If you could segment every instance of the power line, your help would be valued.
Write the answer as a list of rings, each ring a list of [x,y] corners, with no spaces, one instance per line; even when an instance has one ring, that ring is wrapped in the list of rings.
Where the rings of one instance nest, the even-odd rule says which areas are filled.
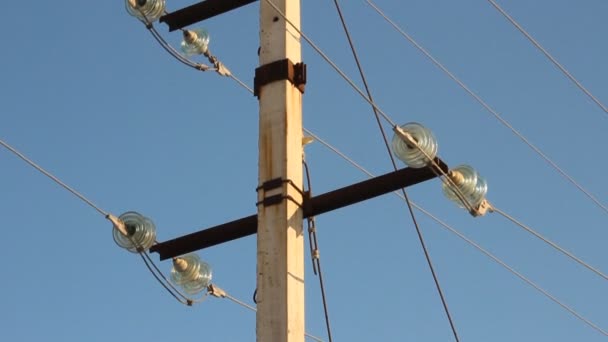
[[[608,336],[608,333],[591,321],[580,314],[575,310],[523,275],[494,255],[450,226],[411,200],[412,206],[424,214],[438,223],[449,231],[455,234],[469,244],[484,254],[532,287],[567,311],[574,316],[583,322],[604,335]],[[375,176],[338,149],[308,129],[303,128],[304,132],[312,137],[327,148],[370,177]],[[395,192],[397,196],[404,200],[406,200],[401,193]]]
[[[414,207],[452,233],[456,235],[470,245],[500,265],[548,298],[555,303],[583,322],[602,334],[608,337],[608,333],[597,325],[557,298],[522,274],[517,271],[499,258],[488,251],[472,240],[467,237],[463,234],[428,211],[412,201]],[[370,177],[374,177],[374,175],[336,148],[319,137],[308,131],[306,132],[309,134],[323,145],[344,159],[353,166]],[[399,192],[393,192],[403,200],[405,200]]]
[[[290,20],[286,17],[285,13],[278,8],[271,0],[265,0],[291,27],[325,60],[325,61],[368,103],[377,110],[380,115],[392,126],[396,126],[396,123],[370,99],[366,96],[364,92],[338,67],[336,63],[331,60],[321,49]]]
[[[253,94],[254,92],[254,90],[249,86],[241,80],[235,76],[235,75],[231,73],[229,76],[231,78],[235,81],[242,87],[247,90],[251,93]]]
[[[43,174],[68,191],[77,197],[105,217],[109,214],[77,191],[72,188],[58,178],[47,171],[37,164],[13,147],[4,141],[0,140],[0,145],[1,145],[24,161],[38,171]]]
[[[554,302],[583,322],[607,337],[608,333],[591,321],[580,314],[572,308],[564,303],[541,287],[526,277],[482,247],[462,234],[446,223],[442,221],[427,211],[418,206],[415,206],[429,217],[451,232],[455,234],[469,244],[508,270],[508,271],[516,276]]]
[[[577,317],[603,334],[608,336],[608,334],[596,325],[589,321],[572,309],[520,274],[515,271],[510,267],[470,240],[469,240],[461,234],[416,204],[412,202],[413,206],[451,231],[496,261],[549,298]],[[35,163],[4,141],[0,140],[0,144],[19,157],[27,163],[85,202],[101,213],[102,215],[107,216],[106,212],[100,209],[82,195],[77,192],[53,175]],[[329,144],[309,130],[304,129],[305,132],[310,135],[322,144],[337,154],[351,164],[371,177],[373,175],[336,148]],[[151,272],[156,278],[155,274],[145,260],[144,261]],[[162,284],[162,280],[156,279]],[[146,257],[142,254],[142,259]],[[306,336],[313,338],[311,335]],[[401,196],[398,192],[397,195]],[[317,341],[321,341],[319,338]]]
[[[159,270],[149,256],[144,252],[138,252],[139,255],[149,271],[161,286],[174,298],[180,303],[185,305],[189,305],[189,303],[192,303],[190,299],[185,296],[170,283]],[[163,283],[163,279],[165,280]]]
[[[336,72],[367,102],[395,129],[398,127],[394,121],[383,111],[379,108],[377,104],[364,93],[326,54],[294,24],[290,21],[282,11],[273,3],[269,0],[264,0],[289,24]],[[414,144],[427,158],[434,167],[432,169],[436,174],[445,176],[445,178],[442,177],[441,180],[451,186],[453,190],[463,202],[466,206],[470,207],[470,205],[464,196],[462,195],[457,187],[453,187],[453,183],[448,175],[437,164],[429,155],[416,144]]]
[[[142,17],[140,20],[150,32],[156,41],[173,57],[177,60],[185,65],[201,71],[206,71],[211,69],[209,66],[202,64],[194,62],[185,57],[178,52],[169,44],[167,42],[154,27],[152,22],[147,18],[146,14],[142,11],[139,5],[136,9]],[[217,70],[216,68],[211,70]]]
[[[608,208],[603,204],[589,191],[580,184],[543,152],[516,129],[478,95],[474,92],[464,83],[434,57],[423,47],[390,18],[371,0],[365,0],[369,5],[409,42],[421,52],[464,90],[471,96],[489,112],[502,124],[506,127],[560,174],[591,200],[606,213],[608,213]]]
[[[220,298],[224,298],[228,299],[234,303],[253,312],[257,312],[257,308],[244,302],[244,301],[238,299],[228,293],[224,290],[220,288],[213,284],[209,286],[209,293],[215,297]],[[305,336],[309,338],[318,342],[324,342],[323,340],[313,335],[309,334],[305,332]]]
[[[153,26],[151,23],[146,25],[146,29],[147,28],[158,43],[172,56],[177,60],[185,65],[201,71],[218,70],[208,66],[204,64],[196,63],[188,59],[175,50],[171,45],[167,43],[164,39]]]
[[[538,238],[552,247],[570,258],[579,264],[603,278],[603,279],[608,280],[608,276],[592,266],[582,260],[576,256],[540,234],[528,226],[522,223],[510,215],[499,209],[493,206],[493,211],[499,214],[521,228]]]
[[[401,192],[405,200],[410,216],[415,228],[419,242],[423,251],[426,261],[434,281],[435,286],[440,298],[443,308],[448,320],[452,332],[456,341],[458,342],[459,338],[446,300],[427,248],[421,229],[417,221],[408,195],[404,187]],[[338,0],[333,0],[336,9],[351,51],[355,61],[367,95],[370,101],[374,103],[373,97],[355,47],[352,39]],[[380,120],[380,114],[376,106],[372,105],[372,109],[385,146],[395,172],[398,168],[396,162],[391,150],[385,130]]]
[[[307,227],[309,235],[309,244],[314,274],[318,277],[319,281],[326,326],[329,342],[333,341],[331,330],[326,293],[324,283],[319,250],[315,216],[307,218]],[[303,157],[303,162],[309,197],[312,196],[311,176],[309,166],[305,159]]]
[[[201,63],[197,63],[187,58],[181,54],[170,45],[154,27],[152,23],[148,22],[146,18],[146,21],[142,21],[155,39],[159,44],[164,49],[172,56],[177,60],[187,66],[195,69],[201,71],[215,71],[220,72],[219,68],[209,66]],[[230,72],[224,74],[220,73],[220,75],[229,77],[238,83],[238,84],[252,93],[254,92],[249,86],[237,77]],[[221,63],[217,59],[211,56],[217,63]]]
[[[296,31],[342,78],[367,102],[395,129],[398,128],[397,124],[382,110],[378,106],[375,102],[366,95],[328,56],[309,38],[292,22],[286,16],[271,0],[264,0]],[[430,161],[430,162],[436,168],[432,168],[433,171],[447,177],[441,179],[443,181],[453,185],[453,183],[448,176],[427,153],[416,144],[414,144]],[[457,188],[453,190],[457,193],[459,193],[459,189]],[[465,199],[465,204],[468,204]]]
[[[339,74],[376,110],[381,114],[386,121],[393,125],[395,125],[393,121],[383,112],[379,109],[375,103],[364,94],[337,66],[332,60],[328,57],[307,37],[300,31],[296,29],[298,32]],[[533,287],[574,315],[605,335],[607,334],[597,326],[560,301],[538,286],[502,262],[501,264],[505,267]],[[270,0],[265,0],[293,27],[294,26],[276,6]],[[493,256],[486,251],[477,245],[473,245],[492,258]],[[252,92],[251,88],[239,82],[244,88]],[[418,210],[424,210],[414,203],[412,203]],[[474,243],[470,240],[464,240],[470,243]],[[429,216],[430,213],[422,211]],[[312,134],[317,140],[322,141]],[[308,130],[304,129],[308,133],[312,133]],[[498,261],[494,256],[493,260]],[[453,231],[453,232],[458,234],[457,231]],[[522,138],[526,141],[524,137],[520,136]],[[331,150],[337,151],[335,148]],[[344,156],[341,152],[340,155]],[[236,78],[235,81],[239,81]],[[465,236],[459,235],[461,237]]]
[[[102,209],[87,198],[54,175],[47,171],[29,158],[12,146],[1,139],[0,144],[1,145],[24,161],[32,167],[52,180],[63,188],[68,191],[98,212],[106,218],[113,222],[111,219],[112,215]],[[196,300],[188,298],[175,288],[172,284],[164,275],[145,251],[138,252],[146,266],[155,278],[174,298],[183,304],[189,305],[200,300]],[[128,235],[127,237],[135,247],[137,244]],[[181,296],[183,300],[179,298]]]
[[[409,210],[412,216],[422,247],[436,285],[438,288],[439,295],[447,315],[453,334],[458,342],[459,339],[457,334],[442,291],[439,285],[438,280],[431,261],[422,235],[414,216],[413,211],[406,193],[404,189],[402,189],[402,195],[408,205]],[[315,138],[317,140],[322,141],[335,152],[339,154],[339,155],[354,164],[354,161],[330,145],[325,142],[311,131],[303,127],[303,131]],[[450,180],[450,179],[433,160],[425,152],[421,150],[426,156],[446,177],[441,179],[445,182],[445,179]],[[375,110],[379,110],[373,101],[369,102]],[[390,153],[390,146],[389,148],[389,154],[393,163],[394,168],[396,169],[396,165]],[[253,90],[245,86],[246,89],[253,93]],[[326,323],[328,324],[327,312],[326,310]],[[324,307],[325,305],[325,296],[323,293]],[[469,203],[464,199],[464,205]],[[457,193],[461,192],[456,188]],[[380,130],[384,133],[383,129]],[[387,137],[383,134],[385,138]]]
[[[539,50],[572,82],[596,104],[608,115],[608,108],[587,89],[560,63],[528,32],[511,16],[499,5],[493,0],[486,0],[501,14],[515,27]]]
[[[398,130],[399,127],[396,124],[386,113],[379,108],[377,104],[364,93],[326,54],[309,38],[294,24],[290,21],[282,11],[270,0],[265,0],[303,39],[330,65],[360,96],[374,108],[375,112],[384,118],[394,129]],[[466,198],[461,192],[459,188],[455,186],[449,175],[445,173],[441,167],[422,149],[413,141],[413,145],[421,151],[433,166],[431,170],[442,177],[440,177],[441,181],[445,183],[450,187],[452,192],[456,195],[470,212],[475,212],[475,210],[470,204]]]

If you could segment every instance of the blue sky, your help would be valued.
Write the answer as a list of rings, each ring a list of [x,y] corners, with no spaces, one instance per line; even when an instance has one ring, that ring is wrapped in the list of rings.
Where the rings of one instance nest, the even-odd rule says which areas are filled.
[[[161,241],[255,213],[257,178],[257,100],[230,79],[190,70],[169,57],[138,21],[127,14],[122,1],[78,2],[60,0],[51,2],[7,2],[0,32],[4,45],[0,66],[1,137],[114,215],[134,209],[154,220]],[[111,226],[102,216],[3,149],[0,153],[0,209],[4,242],[0,254],[4,275],[0,293],[0,341],[161,341],[255,341],[255,315],[231,302],[213,298],[191,308],[179,305],[155,282],[137,256],[118,248],[111,239]],[[439,142],[439,154],[449,165],[471,164],[489,181],[488,200],[599,269],[608,272],[605,250],[607,214],[558,174],[383,21],[361,0],[342,4],[377,104],[397,122],[418,121],[433,131]],[[485,0],[380,1],[376,3],[417,40],[567,172],[605,204],[608,188],[604,174],[607,116],[556,69]],[[404,203],[391,194],[316,218],[334,340],[341,341],[451,341],[452,336]],[[416,213],[462,341],[601,341],[604,337],[420,212]],[[409,189],[410,198],[478,243],[604,329],[608,329],[606,282],[494,213],[475,219],[442,197],[438,179]],[[605,1],[501,1],[502,5],[604,103],[608,102]],[[304,125],[376,174],[390,172],[391,166],[369,107],[313,50],[303,44],[303,57],[308,66],[308,82],[304,99]],[[251,85],[257,61],[258,3],[200,24],[211,32],[211,50],[239,77]],[[255,287],[255,237],[250,237],[198,252],[214,268],[214,283],[249,304]],[[332,1],[307,1],[302,4],[302,29],[349,75],[361,85]],[[306,147],[314,193],[318,194],[365,179],[364,175],[318,143]],[[325,337],[319,285],[306,261],[307,332]],[[175,47],[180,36],[160,24],[159,29]],[[168,1],[168,11],[190,5],[190,1]],[[167,274],[171,266],[165,261],[160,265]]]

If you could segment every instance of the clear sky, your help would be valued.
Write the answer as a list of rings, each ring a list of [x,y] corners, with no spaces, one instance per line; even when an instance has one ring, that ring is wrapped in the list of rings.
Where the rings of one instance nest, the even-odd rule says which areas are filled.
[[[4,4],[0,32],[3,48],[0,57],[0,136],[114,215],[134,209],[154,220],[161,241],[255,213],[257,177],[257,100],[232,80],[186,68],[164,52],[140,22],[126,13],[123,1],[56,1],[11,1]],[[231,302],[214,298],[190,308],[177,303],[153,279],[138,257],[115,246],[110,225],[101,215],[5,150],[0,148],[0,214],[2,218],[0,341],[255,341],[255,314]],[[471,164],[489,181],[489,201],[604,272],[608,272],[606,252],[608,215],[556,172],[382,20],[363,0],[341,1],[377,104],[398,123],[418,121],[433,131],[439,142],[439,154],[449,165]],[[485,0],[376,1],[379,6],[520,131],[603,203],[608,203],[605,152],[608,115],[586,97]],[[454,340],[404,203],[391,194],[316,218],[334,341],[449,341]],[[605,337],[418,211],[417,216],[462,341],[605,341]],[[496,214],[474,219],[442,196],[439,179],[409,189],[414,201],[477,242],[603,329],[608,329],[608,283]],[[521,0],[499,2],[605,104],[608,100],[607,1]],[[304,125],[377,175],[392,169],[370,108],[306,43],[302,52],[308,67],[308,82],[304,99]],[[251,85],[257,61],[259,3],[202,23],[211,33],[211,50],[239,77]],[[214,269],[214,283],[249,304],[255,287],[255,237],[250,237],[198,252]],[[302,3],[302,28],[356,83],[361,85],[332,1],[314,1]],[[313,193],[319,194],[367,178],[318,142],[305,148],[312,174]],[[306,330],[325,339],[320,292],[306,253]],[[175,47],[182,37],[159,24],[158,28]],[[168,11],[191,4],[184,0],[168,0]],[[170,262],[159,264],[168,274]]]

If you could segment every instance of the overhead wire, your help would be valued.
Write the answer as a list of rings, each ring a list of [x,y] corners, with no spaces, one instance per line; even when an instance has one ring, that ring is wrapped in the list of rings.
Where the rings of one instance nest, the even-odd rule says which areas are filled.
[[[541,288],[539,287],[498,259],[490,254],[482,248],[453,229],[412,202],[412,205],[441,224],[473,246],[480,250],[495,261],[498,262],[527,283],[535,288],[578,318],[602,333],[608,336],[608,334],[596,325],[586,319],[569,307],[561,302]],[[0,140],[0,144],[15,154],[36,169],[79,198],[103,215],[107,216],[106,212],[102,210],[85,197],[39,166],[12,147],[4,142]],[[146,259],[151,260],[147,254],[143,255],[139,253],[151,273],[156,276],[146,261]],[[252,92],[252,90],[245,84],[235,77],[231,77],[245,88]],[[378,109],[371,99],[367,99],[375,110],[379,110]],[[394,125],[390,119],[384,115],[383,115],[388,122]],[[314,136],[318,141],[323,142],[318,136]],[[153,267],[158,271],[160,270],[152,263]],[[340,151],[339,155],[346,157]],[[230,299],[238,303],[234,298],[228,298]],[[347,161],[352,161],[352,159],[346,158]],[[162,284],[161,280],[157,278],[158,281]],[[312,135],[310,131],[305,130],[310,134]],[[338,152],[338,149],[331,149]],[[265,0],[271,4],[272,4],[269,0]],[[505,214],[501,210],[500,213]],[[162,271],[158,273],[162,275]],[[506,216],[504,217],[511,218]]]
[[[0,144],[8,150],[31,166],[35,169],[49,178],[66,190],[74,195],[92,208],[105,217],[107,217],[108,213],[95,204],[90,200],[49,172],[40,166],[20,152],[15,148],[4,141],[0,139]]]
[[[184,56],[172,47],[154,27],[153,23],[148,20],[144,13],[142,13],[140,9],[138,9],[145,20],[140,20],[150,32],[154,38],[159,44],[166,51],[178,61],[185,65],[200,71],[216,71],[219,73],[219,68],[215,67],[211,67],[205,64],[195,62]],[[238,83],[238,84],[252,93],[254,92],[250,87],[231,72],[230,71],[224,74],[220,72],[220,75],[229,77]],[[219,60],[214,56],[209,55],[208,58],[220,64]],[[181,29],[179,30],[183,31],[185,30]]]
[[[584,322],[603,334],[608,336],[606,332],[568,306],[563,303],[543,289],[510,267],[505,263],[470,240],[463,235],[434,216],[412,201],[413,206],[460,237],[473,246],[497,262],[556,303]],[[84,196],[44,169],[20,152],[4,141],[0,140],[1,145],[31,166],[92,207],[101,214],[106,217],[107,213],[94,204]],[[339,150],[331,145],[308,129],[304,128],[305,132],[316,140],[349,163],[369,176],[373,178],[373,174],[365,169]],[[149,270],[157,280],[164,287],[179,301],[187,305],[169,290],[158,277],[145,260],[145,256],[140,254]],[[498,213],[505,214],[502,210],[497,210]],[[506,218],[513,219],[510,215],[505,215]],[[606,275],[600,274],[603,278]],[[401,194],[397,193],[396,194],[401,197]],[[521,224],[517,220],[516,224]]]
[[[552,295],[542,288],[488,252],[481,247],[435,217],[416,204],[412,202],[413,206],[451,231],[482,252],[541,293],[585,323],[606,336],[606,332]],[[391,124],[395,125],[393,121],[368,97],[363,93],[345,73],[340,70],[335,63],[314,44],[311,40],[289,21],[281,10],[269,0],[264,0],[272,6],[304,39],[322,58],[327,61],[341,77],[375,109],[381,114],[383,118]],[[353,160],[323,140],[308,129],[304,128],[302,130],[308,134],[353,165],[358,166]],[[483,100],[473,93],[470,93],[477,99],[487,106]],[[454,79],[467,90],[469,88],[457,79]],[[364,171],[370,176],[373,174]],[[253,93],[251,89],[247,87],[249,91]],[[489,106],[485,109],[492,109]],[[444,71],[450,72],[446,68]],[[400,197],[403,195],[397,193]],[[526,137],[520,136],[524,139]]]
[[[416,206],[418,210],[424,213],[429,217],[451,232],[455,234],[460,238],[484,254],[532,287],[541,293],[546,297],[555,303],[586,324],[602,334],[608,337],[608,332],[599,327],[599,326],[583,316],[571,307],[560,300],[519,272],[479,245],[446,223],[442,221],[424,209],[418,206]]]
[[[502,115],[493,108],[448,69],[407,33],[397,24],[391,19],[371,0],[365,0],[375,11],[397,31],[416,48],[421,52],[435,65],[439,68],[471,96],[500,122],[504,126],[506,127],[563,177],[568,181],[606,213],[608,213],[608,207],[601,202],[588,190],[584,187],[564,170],[555,162],[506,120],[502,116]]]
[[[350,163],[354,165],[358,164],[353,160],[325,141],[311,131],[303,127],[304,132],[320,142],[331,150]],[[591,267],[585,263],[582,264],[588,268],[597,273],[599,272],[600,276],[604,277],[603,273],[602,273]],[[461,197],[461,201],[462,201],[464,205],[470,207],[466,200]],[[571,257],[572,257],[580,263],[581,261],[580,259],[569,253]],[[451,181],[450,177],[444,174],[446,177],[442,178],[442,181],[444,178]],[[252,89],[248,87],[244,87],[250,92],[253,93]],[[462,196],[462,195],[459,191],[455,191],[455,194]],[[538,237],[538,233],[532,231],[530,232]],[[555,247],[559,250],[564,250],[555,244]],[[435,162],[436,169],[440,169],[436,163]],[[426,155],[427,159],[432,160],[428,155]],[[451,187],[452,190],[457,189],[457,187]],[[426,152],[420,150],[424,153]],[[453,182],[450,183],[453,184]]]
[[[172,56],[177,60],[183,64],[197,70],[202,71],[216,70],[204,64],[194,62],[188,59],[175,50],[171,45],[167,43],[164,39],[153,26],[154,25],[150,24],[145,26],[150,31],[152,35],[159,44],[164,49]]]
[[[145,251],[138,251],[137,253],[141,258],[148,270],[153,276],[163,287],[169,293],[179,302],[186,305],[190,305],[201,301],[206,297],[204,296],[198,300],[187,297],[180,291],[166,278],[162,272]],[[94,204],[84,196],[72,188],[55,176],[41,167],[11,145],[0,139],[0,145],[1,145],[37,170],[86,203],[105,217],[107,213]],[[257,309],[227,294],[226,297],[234,302],[251,310],[255,311]],[[324,341],[312,335],[306,333],[306,336],[317,341],[323,342]]]
[[[590,270],[606,280],[608,280],[608,276],[585,262],[563,248],[539,234],[539,233],[508,215],[503,211],[493,206],[492,210],[507,218],[514,223],[559,251],[586,268]],[[465,88],[465,90],[469,91],[468,87],[462,83],[449,71],[412,38],[399,27],[389,18],[370,0],[366,0],[372,7],[392,25],[401,32],[412,43],[443,70],[448,73],[451,77]],[[453,192],[458,187],[450,187]],[[444,177],[449,181],[450,177]],[[466,207],[466,201],[463,201]]]
[[[327,301],[327,297],[325,289],[323,274],[320,257],[320,256],[315,217],[313,216],[307,218],[307,228],[309,235],[309,244],[314,274],[318,277],[322,300],[327,333],[329,342],[333,341]],[[304,157],[303,159],[303,164],[307,183],[308,197],[312,196],[312,185],[309,165]]]
[[[413,206],[463,239],[468,243],[472,245],[513,273],[530,285],[539,291],[578,318],[603,334],[608,336],[606,332],[568,306],[564,304],[556,298],[514,270],[506,264],[458,232],[413,202],[412,203]],[[89,205],[105,217],[108,214],[85,197],[44,169],[10,145],[0,139],[0,145],[1,145],[40,172]],[[369,176],[374,177],[371,173],[365,169],[339,150],[331,145],[308,129],[304,128],[305,132],[352,165]],[[144,261],[151,273],[156,276],[148,264]],[[162,286],[162,281],[157,278],[157,280]],[[176,297],[177,301],[183,302]],[[316,339],[318,342],[323,340]],[[402,195],[396,192],[398,196]],[[306,336],[313,338],[311,335]],[[144,255],[140,255],[144,259]]]
[[[316,51],[345,81],[367,102],[376,109],[381,116],[392,126],[396,126],[395,122],[370,99],[364,93],[345,72],[341,70],[333,60],[332,60],[305,34],[291,21],[279,7],[270,0],[263,0],[271,6],[293,29]]]
[[[566,304],[543,288],[487,250],[482,247],[477,243],[472,240],[419,205],[412,201],[412,206],[450,232],[454,234],[471,246],[482,253],[533,288],[552,301],[557,304],[578,319],[603,335],[608,336],[608,333],[596,324],[579,313],[570,306]],[[374,175],[338,149],[310,131],[307,131],[308,134],[324,146],[342,158],[354,167],[365,174],[369,177],[374,177]],[[400,192],[395,191],[394,194],[403,200],[405,199]]]
[[[218,298],[224,298],[228,299],[234,303],[253,312],[257,312],[257,308],[242,301],[231,295],[223,289],[219,289],[218,293],[208,292]],[[324,342],[323,340],[315,336],[305,332],[305,336],[315,341],[320,342]],[[218,288],[214,285],[210,286],[211,290],[212,289],[218,290]]]
[[[497,213],[536,237],[568,257],[584,267],[598,275],[604,279],[608,281],[608,276],[596,268],[590,265],[578,257],[555,243],[515,218],[497,207],[493,206],[493,211]]]
[[[414,203],[411,204],[454,233],[478,249],[498,263],[556,303],[584,322],[605,335],[607,333],[590,321],[585,318],[540,287],[476,244]],[[377,106],[370,97],[365,95],[347,75],[305,35],[294,25],[276,5],[269,0],[264,0],[268,3],[287,21],[322,58],[326,60],[342,78],[371,105],[375,112],[379,114],[388,122],[392,125],[396,126],[394,122],[381,110]],[[596,198],[583,188],[571,177],[567,174],[522,135],[518,132],[507,122],[499,116],[496,118],[509,128],[548,162],[559,172],[584,193],[593,200]],[[497,113],[475,94],[470,92],[476,99],[497,117]],[[456,81],[468,91],[471,91],[464,84],[457,79],[446,69],[442,68]],[[253,94],[253,90],[237,78],[232,78],[238,83]],[[336,149],[331,149],[349,161],[353,161],[340,152]],[[318,140],[322,141],[308,130],[304,128],[304,131],[310,134]],[[599,201],[595,200],[596,203],[605,210],[607,210]],[[377,8],[367,0],[370,5]]]
[[[151,259],[150,255],[145,251],[141,251],[137,252],[142,256],[146,265],[150,264],[153,269],[148,268],[163,287],[175,297],[176,295],[182,298],[185,301],[179,300],[183,305],[192,306],[192,304],[199,303],[205,300],[207,295],[205,294],[198,298],[188,297],[174,285],[172,281],[170,281],[158,267],[155,262]]]
[[[188,305],[188,298],[182,295],[180,291],[172,291],[169,285],[171,283],[169,282],[164,283],[161,277],[162,273],[159,274],[155,272],[153,268],[149,263],[149,259],[145,257],[148,255],[144,252],[138,252],[138,254],[141,258],[145,265],[149,271],[161,286],[174,298],[179,302],[185,305]]]
[[[247,90],[251,93],[253,94],[254,92],[254,90],[244,82],[238,78],[233,74],[231,73],[229,77],[235,81],[242,87]]]
[[[66,190],[91,207],[107,219],[110,215],[110,213],[102,209],[86,197],[46,170],[12,146],[1,139],[0,144],[9,151],[21,159],[35,169],[52,180]],[[138,251],[138,253],[142,258],[146,266],[156,279],[175,299],[184,304],[188,304],[187,301],[193,302],[197,302],[200,300],[189,299],[173,286],[169,280],[165,277],[157,266],[145,251]],[[137,244],[129,237],[128,237],[135,247]],[[179,297],[183,297],[187,302],[182,301]]]
[[[207,65],[194,62],[185,57],[173,48],[162,36],[154,27],[153,23],[151,22],[139,7],[136,7],[137,10],[141,15],[143,19],[139,19],[149,31],[157,42],[173,57],[180,62],[185,65],[191,67],[200,71],[215,70],[208,66]]]
[[[608,281],[608,276],[596,268],[590,265],[572,253],[568,251],[554,242],[541,235],[541,234],[506,213],[494,205],[491,205],[490,212],[495,212],[506,218],[539,239],[584,267]],[[466,200],[458,195],[463,195],[457,191],[458,189],[449,176],[447,176],[442,178],[442,180],[447,179],[453,186],[449,189],[457,195],[465,207],[471,206]],[[427,158],[431,159],[421,148],[420,150],[425,154]],[[339,154],[343,157],[346,157],[342,154]],[[350,160],[351,164],[354,161]],[[332,149],[334,152],[338,151]],[[315,136],[310,132],[313,137]]]
[[[387,114],[356,85],[353,80],[340,69],[334,61],[330,58],[305,34],[288,18],[286,16],[284,12],[270,0],[263,0],[266,2],[298,33],[335,71],[349,84],[353,90],[357,93],[368,103],[374,108],[381,117],[395,129],[397,125],[393,119]],[[453,183],[448,174],[446,174],[432,158],[429,158],[425,151],[419,150],[424,153],[436,169],[432,168],[433,172],[439,173],[446,177],[441,177],[441,181],[447,183],[456,194],[460,193],[460,191],[457,187],[453,187]],[[460,195],[458,196],[466,205],[468,202],[465,196]]]
[[[502,15],[520,32],[553,64],[573,83],[599,107],[608,115],[608,108],[595,96],[577,79],[549,52],[526,30],[494,0],[486,0]]]
[[[244,302],[226,293],[225,297],[235,303],[248,309],[255,312],[257,311],[256,307],[255,307]]]
[[[445,297],[433,264],[420,227],[415,215],[408,195],[404,187],[400,190],[404,198],[420,244],[424,254],[428,267],[430,271],[437,291],[452,332],[456,341],[459,342],[459,337]],[[338,16],[347,39],[348,43],[366,92],[367,97],[373,103],[375,103],[366,77],[347,24],[342,11],[340,4],[338,0],[333,0]],[[380,114],[376,106],[372,106],[372,110],[392,165],[395,171],[398,169],[395,158],[391,152],[391,148],[385,131],[380,119]]]
[[[159,44],[169,53],[181,62],[187,65],[199,69],[191,64],[194,64],[188,60],[171,47],[154,28],[152,24],[146,19],[145,24]],[[319,277],[321,286],[323,303],[325,315],[325,319],[328,332],[329,340],[331,342],[332,340],[328,313],[326,296],[321,273],[320,270],[320,262],[315,265],[319,270]],[[232,79],[249,92],[253,94],[254,92],[252,88],[232,73],[230,72],[227,76]],[[231,300],[238,304],[254,310],[255,308],[249,306],[243,302],[237,300],[233,297],[226,294],[226,298]],[[307,334],[307,336],[316,340],[323,341],[313,336]],[[207,67],[204,71],[209,69]],[[157,277],[158,281],[162,283]],[[145,266],[148,266],[147,262]]]

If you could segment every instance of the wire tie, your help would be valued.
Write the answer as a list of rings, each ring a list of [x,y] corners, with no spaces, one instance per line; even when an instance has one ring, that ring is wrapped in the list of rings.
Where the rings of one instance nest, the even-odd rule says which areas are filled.
[[[107,214],[105,218],[112,222],[114,228],[118,230],[119,232],[125,236],[129,236],[125,225],[123,221],[117,217],[112,214]]]
[[[484,199],[477,207],[472,209],[470,212],[472,216],[476,217],[483,216],[489,212],[491,213],[494,212],[494,208],[487,199]]]
[[[208,287],[208,292],[213,296],[219,298],[226,298],[227,295],[225,291],[217,286],[213,284],[210,284]]]

